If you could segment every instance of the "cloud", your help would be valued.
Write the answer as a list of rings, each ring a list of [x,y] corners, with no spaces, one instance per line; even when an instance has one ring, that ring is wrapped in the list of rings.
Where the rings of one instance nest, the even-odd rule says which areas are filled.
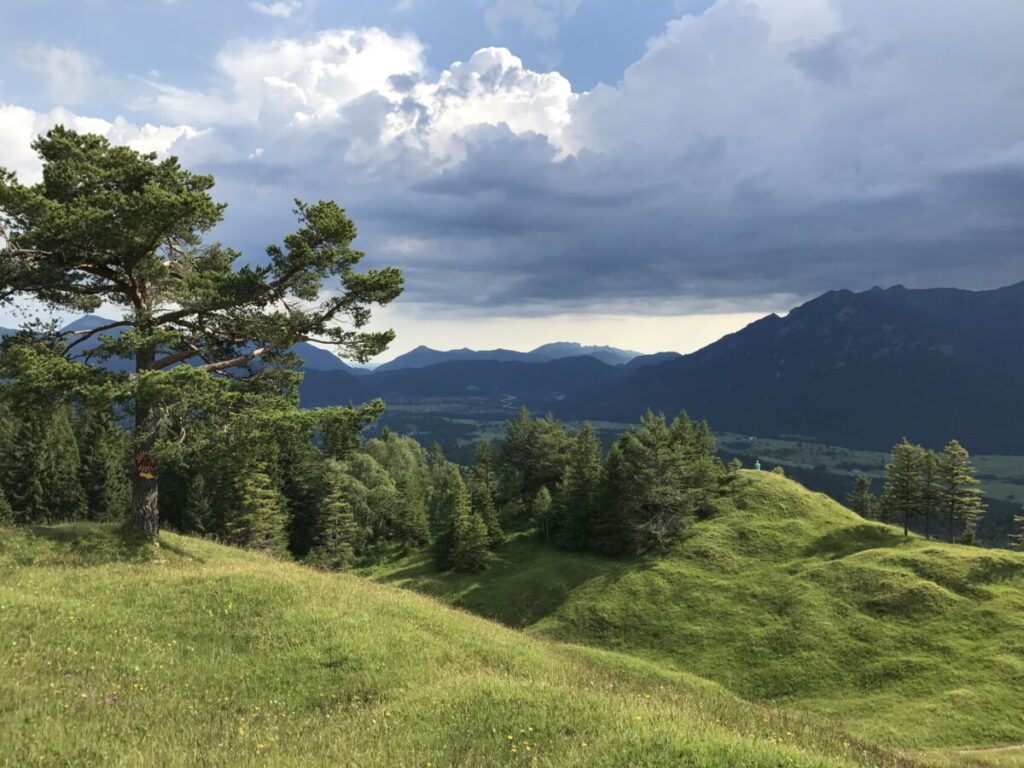
[[[257,12],[267,16],[283,18],[289,18],[296,12],[302,9],[302,3],[298,0],[286,0],[271,3],[259,2],[250,2],[250,8]]]
[[[573,15],[583,0],[494,0],[485,11],[485,22],[492,34],[498,35],[510,21],[516,22],[536,36],[546,40],[556,36],[560,25],[563,20]]]
[[[0,165],[16,173],[22,183],[34,183],[41,180],[41,163],[30,145],[37,137],[56,125],[63,125],[76,131],[101,134],[114,143],[127,145],[141,152],[155,152],[161,156],[188,150],[188,143],[193,141],[195,150],[209,134],[186,125],[171,126],[133,123],[119,116],[112,121],[78,115],[62,108],[43,113],[17,106],[0,104]],[[193,151],[189,157],[202,161],[206,155]]]
[[[151,122],[206,132],[175,138],[171,146],[217,177],[219,195],[233,204],[219,238],[255,253],[291,229],[293,197],[336,199],[355,217],[369,265],[396,264],[408,275],[405,301],[465,315],[587,313],[680,315],[777,309],[826,289],[881,284],[991,286],[1024,279],[1024,144],[1018,127],[1024,123],[1024,54],[1014,33],[1024,25],[1024,6],[1012,0],[990,0],[983,15],[965,0],[929,6],[874,0],[718,0],[701,14],[685,14],[667,24],[617,82],[577,94],[559,72],[537,73],[506,48],[484,48],[438,71],[428,66],[424,41],[374,28],[326,30],[293,38],[233,41],[217,55],[212,87],[200,89],[153,83],[151,96],[135,106],[151,111]],[[29,130],[7,140],[0,123],[0,147],[28,141]]]
[[[94,57],[74,48],[42,45],[35,45],[24,48],[20,61],[23,68],[43,75],[46,79],[48,95],[53,102],[70,105],[87,102],[95,93],[97,61]]]
[[[253,127],[271,136],[327,131],[346,142],[346,158],[354,162],[379,163],[407,149],[436,165],[446,166],[464,159],[464,138],[481,126],[507,126],[514,134],[540,133],[563,153],[573,149],[565,137],[573,95],[569,81],[557,73],[538,73],[525,68],[521,60],[502,47],[477,50],[466,62],[456,62],[430,80],[422,44],[411,36],[394,37],[381,29],[328,30],[307,39],[240,41],[229,46],[217,56],[217,66],[226,84],[216,91],[191,91],[153,82],[156,95],[140,103],[172,121]]]

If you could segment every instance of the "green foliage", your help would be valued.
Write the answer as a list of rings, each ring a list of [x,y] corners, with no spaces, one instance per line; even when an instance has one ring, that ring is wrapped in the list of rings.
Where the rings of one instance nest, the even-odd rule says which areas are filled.
[[[409,558],[373,569],[376,578],[420,590],[466,609],[550,639],[624,650],[710,678],[749,698],[804,713],[824,713],[841,720],[861,738],[906,746],[962,748],[1024,742],[1024,692],[1011,670],[1024,669],[1024,611],[1024,557],[1017,553],[956,546],[904,535],[899,528],[867,521],[825,497],[769,472],[741,471],[727,493],[714,499],[715,513],[694,523],[667,556],[620,559],[557,550],[536,536],[519,536],[500,549],[484,575],[437,574],[423,558]],[[939,764],[933,755],[920,761],[926,766]]]
[[[465,573],[474,573],[485,570],[490,560],[489,547],[490,543],[486,524],[479,514],[471,513],[460,513],[452,517],[451,524],[452,528],[451,533],[452,546],[448,559],[448,564],[452,570]]]
[[[890,455],[890,462],[886,466],[886,480],[881,501],[882,517],[887,523],[901,518],[905,536],[908,532],[909,519],[920,512],[923,493],[922,482],[922,469],[926,454],[925,450],[919,445],[910,444],[904,437],[902,442],[894,447]]]
[[[0,487],[0,526],[11,525],[14,521],[14,514],[13,509],[10,504],[2,487]]]
[[[878,518],[878,499],[871,491],[872,479],[863,474],[858,474],[855,480],[854,487],[846,497],[846,506],[865,519],[874,520]]]
[[[98,399],[123,403],[134,417],[133,452],[156,455],[169,449],[170,425],[208,415],[215,420],[264,418],[296,406],[297,358],[286,351],[299,341],[326,341],[343,354],[363,359],[383,351],[394,333],[365,331],[373,306],[390,303],[402,290],[402,274],[394,268],[356,272],[363,254],[351,247],[357,231],[343,209],[332,202],[295,203],[299,229],[266,249],[266,263],[235,267],[241,254],[216,243],[203,245],[203,237],[221,220],[225,206],[212,200],[213,178],[186,172],[174,156],[164,160],[58,126],[32,143],[43,163],[43,181],[29,187],[18,182],[14,174],[0,168],[0,274],[4,279],[3,299],[30,298],[67,311],[91,311],[105,304],[123,309],[120,319],[96,329],[62,333],[46,327],[8,345],[2,370],[42,404],[47,387],[65,394],[72,389]],[[327,449],[339,459],[351,448],[352,422],[381,412],[379,403],[370,410],[328,409],[319,420]],[[133,523],[151,539],[158,533],[158,481],[133,473]],[[135,360],[135,376],[110,373],[95,365],[75,365],[66,361],[89,339],[100,341],[90,355],[97,363],[114,355]]]
[[[1024,552],[1024,514],[1013,516],[1013,530],[1009,536],[1010,548],[1015,550]]]
[[[473,516],[470,495],[456,466],[445,461],[437,470],[432,496],[432,524],[439,532],[434,541],[433,552],[435,561],[440,569],[447,570],[454,566],[454,553],[459,543],[459,536],[466,533],[469,520]],[[483,527],[486,548],[487,531],[485,523]]]
[[[347,488],[343,480],[344,467],[336,462],[328,466],[330,472],[329,491],[321,506],[316,512],[313,544],[306,561],[317,567],[333,570],[345,570],[351,567],[357,554],[363,547],[361,533],[351,506],[346,496]]]
[[[950,540],[953,541],[956,522],[964,523],[966,543],[973,543],[977,522],[985,512],[985,506],[981,500],[981,491],[975,476],[976,470],[971,462],[969,452],[954,439],[943,450],[936,469],[938,491],[937,498],[937,505],[941,505],[948,521]]]
[[[538,529],[542,537],[546,540],[552,539],[554,524],[554,511],[551,494],[546,487],[542,486],[537,492],[532,501],[530,509],[531,520]]]
[[[129,457],[128,435],[118,426],[109,407],[85,404],[80,409],[76,432],[80,454],[81,474],[81,484],[86,497],[89,519],[107,522],[126,520],[130,508],[131,492],[126,473]]]
[[[593,522],[600,500],[602,477],[601,450],[600,441],[589,422],[585,422],[572,441],[562,482],[559,487],[555,499],[559,542],[568,549],[585,549],[591,542]]]
[[[528,410],[523,406],[515,419],[508,422],[500,458],[501,472],[500,495],[504,504],[518,501],[528,506],[542,486],[552,493],[561,482],[568,456],[571,441],[563,424],[550,413],[540,419],[531,418]]]
[[[391,536],[402,548],[411,549],[427,545],[430,541],[430,522],[428,516],[430,497],[430,479],[425,452],[416,441],[408,437],[403,437],[385,429],[381,437],[367,442],[363,450],[375,460],[389,474],[397,493],[397,503],[394,509]]]
[[[780,465],[776,465],[772,468],[771,472],[778,475],[785,477],[785,472],[784,468]]]
[[[472,512],[484,522],[487,532],[488,547],[493,549],[501,544],[505,540],[505,535],[499,520],[491,488],[487,483],[480,479],[472,478],[470,488],[469,486]]]
[[[230,512],[225,525],[225,535],[228,542],[237,546],[260,550],[279,556],[285,554],[287,545],[285,505],[283,497],[273,485],[264,465],[256,465],[247,468],[238,474],[235,485],[236,505]]]

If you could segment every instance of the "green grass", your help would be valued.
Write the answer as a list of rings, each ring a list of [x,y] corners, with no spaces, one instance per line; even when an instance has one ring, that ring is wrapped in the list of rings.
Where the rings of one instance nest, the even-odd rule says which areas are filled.
[[[782,705],[793,710],[838,718],[863,739],[908,748],[962,748],[1024,743],[1024,554],[942,544],[913,536],[905,539],[897,528],[865,521],[824,496],[772,473],[742,472],[735,495],[722,500],[717,515],[694,526],[691,534],[668,558],[620,561],[557,551],[532,538],[520,535],[500,551],[494,568],[480,575],[437,574],[424,555],[390,563],[368,572],[374,578],[413,588],[538,636],[632,653],[719,682],[743,698]]]
[[[851,738],[827,720],[747,703],[714,683],[625,655],[533,638],[409,592],[346,574],[325,574],[201,540],[164,533],[158,561],[153,549],[125,544],[111,527],[80,524],[0,531],[0,766],[388,766],[600,766],[807,767],[908,766],[925,764]]]

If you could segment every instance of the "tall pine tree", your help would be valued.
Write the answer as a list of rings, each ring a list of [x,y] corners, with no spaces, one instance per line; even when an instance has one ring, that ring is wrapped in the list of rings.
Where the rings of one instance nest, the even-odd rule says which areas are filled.
[[[955,541],[956,523],[961,522],[964,526],[964,532],[971,541],[974,531],[985,510],[985,506],[981,499],[982,494],[969,453],[958,441],[952,440],[943,450],[938,464],[939,490],[938,499],[947,519],[950,541]]]
[[[600,499],[602,477],[601,448],[600,442],[590,423],[586,421],[572,441],[562,482],[558,489],[555,501],[559,523],[559,542],[568,549],[584,549],[589,546],[595,517]]]
[[[878,513],[878,501],[876,497],[871,491],[872,479],[864,474],[860,474],[855,478],[854,488],[847,494],[846,501],[847,506],[862,517],[869,520],[877,519]]]
[[[236,479],[236,506],[226,521],[226,537],[229,542],[238,546],[261,550],[279,556],[285,556],[287,543],[285,504],[283,496],[273,485],[265,464],[259,464],[239,473]]]
[[[901,443],[893,447],[890,456],[890,460],[885,469],[886,481],[883,491],[881,505],[890,519],[902,519],[904,535],[908,535],[909,520],[919,512],[921,506],[922,488],[922,468],[925,452],[922,446],[911,444],[904,437]]]
[[[336,465],[329,468],[331,478],[328,494],[316,512],[313,542],[306,561],[317,567],[333,570],[344,570],[351,567],[361,546],[360,531],[351,507],[345,496],[345,485],[341,480],[344,468]]]

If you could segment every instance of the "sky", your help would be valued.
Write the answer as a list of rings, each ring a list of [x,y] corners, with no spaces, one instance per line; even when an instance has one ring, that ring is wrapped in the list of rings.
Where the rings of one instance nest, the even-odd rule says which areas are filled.
[[[399,266],[407,276],[404,296],[375,316],[374,327],[394,327],[399,337],[382,360],[417,346],[527,349],[559,339],[648,351],[695,349],[769,312],[782,312],[829,289],[881,286],[991,288],[1024,280],[1024,4],[1017,0],[318,0],[4,0],[0,33],[0,163],[28,182],[38,178],[39,166],[29,144],[57,122],[147,151],[179,156],[187,168],[216,176],[215,197],[230,205],[214,236],[258,262],[267,246],[295,229],[292,200],[333,199],[355,220],[366,267]]]

